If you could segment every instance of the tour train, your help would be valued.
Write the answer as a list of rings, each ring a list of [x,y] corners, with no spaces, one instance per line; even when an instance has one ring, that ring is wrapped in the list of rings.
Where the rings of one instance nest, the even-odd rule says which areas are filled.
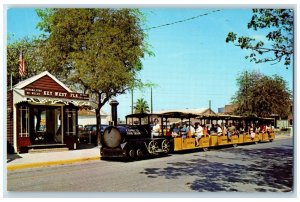
[[[126,125],[112,126],[107,127],[101,137],[101,147],[100,152],[101,158],[107,158],[120,157],[134,160],[146,156],[156,156],[180,151],[201,149],[205,151],[212,147],[231,145],[235,147],[240,144],[264,142],[271,142],[276,138],[271,124],[274,125],[274,119],[268,118],[248,117],[224,115],[199,115],[181,112],[169,112],[161,114],[132,114],[126,116]],[[213,129],[214,125],[220,125],[224,126],[235,125],[235,131],[229,136],[225,129],[219,132]],[[204,127],[208,126],[210,130],[204,130],[200,139],[191,127],[194,123],[199,124]],[[158,122],[160,129],[157,134],[153,133],[154,122]],[[178,125],[181,127],[174,133],[172,126]],[[261,128],[256,130],[251,129],[250,125],[259,127]],[[184,125],[188,127],[183,130]],[[250,127],[249,131],[246,127]]]

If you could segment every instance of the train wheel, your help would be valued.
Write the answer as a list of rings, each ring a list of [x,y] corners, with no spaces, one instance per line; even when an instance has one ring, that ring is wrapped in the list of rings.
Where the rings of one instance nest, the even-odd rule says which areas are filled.
[[[148,150],[150,154],[155,154],[158,148],[157,142],[153,140],[154,141],[150,141],[148,145]]]
[[[206,151],[205,152],[209,150],[207,147],[202,149],[204,150],[202,151]]]
[[[136,156],[138,157],[142,157],[143,155],[143,153],[141,149],[139,147],[136,151]]]
[[[255,141],[255,144],[258,144],[258,141]]]
[[[237,147],[238,145],[237,144],[233,144],[233,147]]]
[[[170,145],[169,141],[165,140],[163,140],[161,146],[164,153],[168,153],[170,150]]]
[[[129,149],[128,154],[128,155],[130,159],[134,159],[136,154],[135,150],[133,149]]]
[[[271,142],[273,142],[273,139],[268,140]]]

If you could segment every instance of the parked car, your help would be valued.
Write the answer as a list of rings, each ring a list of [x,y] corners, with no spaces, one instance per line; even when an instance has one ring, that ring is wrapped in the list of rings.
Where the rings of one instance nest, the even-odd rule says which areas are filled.
[[[80,131],[84,130],[84,126],[80,124],[78,126],[78,130]]]
[[[81,133],[79,130],[79,138],[80,142],[84,142],[89,143],[90,140],[89,139],[91,135],[91,143],[96,144],[97,144],[96,126],[96,124],[89,124],[84,126],[84,129]],[[106,127],[108,127],[108,125],[106,124],[101,124],[100,128],[100,132],[102,135]]]

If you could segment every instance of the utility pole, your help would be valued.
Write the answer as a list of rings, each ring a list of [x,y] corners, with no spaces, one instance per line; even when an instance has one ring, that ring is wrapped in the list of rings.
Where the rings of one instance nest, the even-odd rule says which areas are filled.
[[[131,90],[131,114],[133,114],[133,87]]]
[[[152,86],[151,88],[151,115],[153,112],[153,100],[152,97],[153,99],[152,94]]]
[[[152,97],[153,99],[152,94],[152,86],[151,88],[151,92],[150,97],[151,95],[150,104],[151,110],[151,114],[153,114],[153,101]],[[153,117],[152,115],[151,118],[151,124],[153,120],[152,121]]]
[[[133,114],[133,89],[132,87],[131,92],[132,97],[131,110],[131,114]],[[131,125],[133,125],[133,118],[132,116],[132,121]]]

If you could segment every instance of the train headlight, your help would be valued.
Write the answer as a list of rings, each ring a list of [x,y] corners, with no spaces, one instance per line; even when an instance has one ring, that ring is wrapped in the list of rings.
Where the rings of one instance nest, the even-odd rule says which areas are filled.
[[[106,146],[112,148],[114,148],[120,145],[122,137],[121,134],[117,128],[113,127],[108,127],[110,128],[105,129],[103,136],[103,141]]]

